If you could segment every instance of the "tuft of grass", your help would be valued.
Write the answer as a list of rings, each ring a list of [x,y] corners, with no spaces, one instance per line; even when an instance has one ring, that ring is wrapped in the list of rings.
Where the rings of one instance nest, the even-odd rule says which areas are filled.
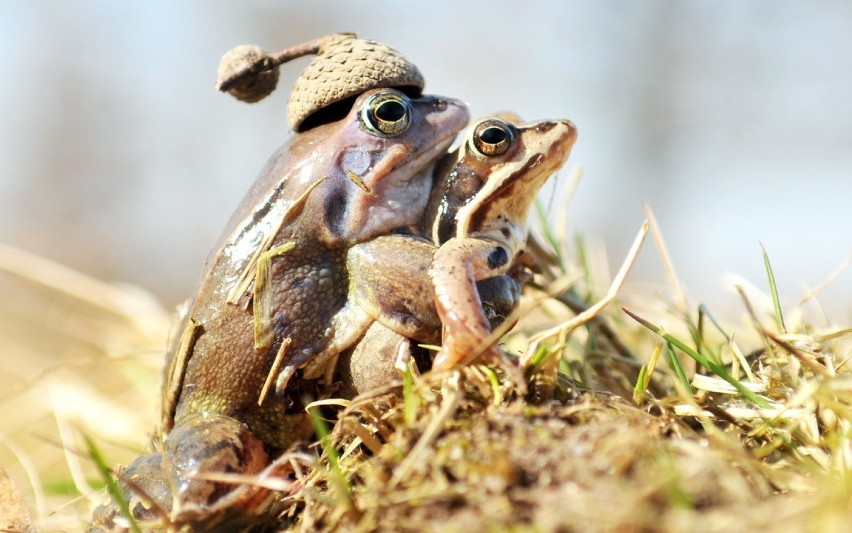
[[[743,398],[760,407],[769,408],[769,403],[763,398],[759,397],[732,376],[723,365],[713,362],[679,339],[672,335],[666,332],[660,327],[630,311],[623,307],[625,313],[645,327],[662,338],[669,344],[674,346],[693,359],[698,363],[729,383],[741,394]]]
[[[627,287],[593,317],[532,350],[526,376],[531,383],[554,368],[552,397],[529,399],[500,368],[476,365],[446,376],[416,376],[403,364],[400,383],[348,402],[333,427],[312,410],[318,443],[322,457],[297,476],[301,489],[276,501],[281,531],[529,530],[675,531],[809,530],[846,531],[850,511],[852,447],[852,328],[821,317],[818,327],[796,306],[784,308],[764,250],[771,306],[756,308],[743,296],[748,316],[744,323],[715,313],[706,306],[691,306],[670,265],[665,268],[671,282],[670,295],[645,295]],[[57,486],[77,487],[77,493],[51,490],[36,519],[41,530],[76,530],[87,518],[96,499],[84,480],[100,477],[112,495],[118,488],[109,465],[129,462],[144,446],[115,436],[109,426],[121,425],[121,435],[138,435],[143,442],[157,419],[152,407],[147,417],[132,417],[153,403],[165,331],[150,325],[167,323],[168,314],[130,313],[132,298],[107,291],[111,300],[124,303],[114,312],[55,293],[61,282],[37,289],[11,286],[0,277],[6,299],[0,302],[0,336],[14,357],[3,359],[3,389],[15,391],[0,398],[0,431],[29,453],[39,476]],[[571,255],[551,231],[554,260],[536,280],[543,289],[506,341],[513,353],[524,354],[535,335],[567,323],[586,310],[555,288],[545,273],[581,270],[584,274],[572,288],[577,294],[599,294],[609,275],[590,268],[605,261],[593,255],[598,248],[578,241],[582,266],[567,264]],[[80,416],[98,409],[100,424],[85,441],[92,462],[65,460],[55,425],[72,414],[60,410],[67,405],[86,405]],[[20,488],[28,485],[14,456],[0,455],[3,465]],[[57,324],[38,302],[42,298],[55,306],[64,298],[62,314],[76,321]],[[768,332],[757,318],[773,313],[776,325]],[[37,411],[51,394],[57,395],[50,413]],[[31,425],[19,424],[27,409],[32,410]],[[35,444],[26,437],[34,432],[46,436]],[[653,223],[657,245],[664,241]],[[16,301],[14,312],[3,306]]]

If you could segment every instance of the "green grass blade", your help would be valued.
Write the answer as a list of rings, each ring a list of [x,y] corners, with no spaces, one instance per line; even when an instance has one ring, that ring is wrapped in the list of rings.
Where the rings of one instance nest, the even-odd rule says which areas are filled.
[[[407,364],[402,372],[403,382],[403,395],[404,417],[405,424],[408,426],[412,426],[416,419],[416,414],[419,406],[418,397],[414,392],[413,384],[414,384],[412,373]]]
[[[667,351],[667,356],[669,364],[677,376],[683,388],[689,395],[693,395],[694,391],[677,356],[671,343],[667,341],[666,345]]]
[[[770,292],[774,306],[776,325],[780,333],[785,334],[787,333],[786,327],[784,323],[781,307],[775,279],[766,248],[760,243],[761,249],[769,285]]]
[[[564,262],[559,241],[553,233],[544,208],[540,199],[536,198],[535,205],[536,214],[539,220],[541,229],[544,237],[546,241],[549,245],[557,260],[560,271],[565,272]]]
[[[99,449],[96,446],[93,440],[83,432],[82,434],[89,456],[92,460],[105,483],[108,492],[112,500],[118,507],[123,516],[128,519],[130,530],[136,533],[141,533],[141,529],[133,517],[128,503],[125,499],[117,482]]]
[[[584,237],[579,233],[575,235],[576,260],[582,271],[587,294],[583,295],[583,299],[587,300],[592,286],[593,288],[593,282],[587,249]]]
[[[647,389],[648,383],[649,380],[646,377],[648,370],[646,365],[641,365],[638,376],[633,391],[632,399],[637,405],[641,404],[641,401]]]
[[[501,385],[497,373],[491,368],[483,364],[480,368],[486,376],[491,386],[494,397],[493,401],[494,405],[500,405],[503,400],[503,394]]]
[[[705,308],[702,303],[698,308],[698,315],[697,322],[695,328],[694,338],[696,349],[699,353],[703,353],[702,349],[704,345],[704,328]]]
[[[650,385],[651,378],[658,362],[659,356],[662,348],[662,344],[659,344],[655,347],[654,351],[646,364],[641,365],[637,382],[634,388],[633,395],[634,403],[641,404],[641,400]]]
[[[537,372],[539,368],[545,361],[548,357],[550,355],[550,351],[548,347],[544,345],[540,345],[534,354],[529,363],[526,370],[527,377],[531,376]]]
[[[704,304],[699,304],[699,313],[703,314],[715,327],[725,338],[728,341],[730,341],[731,337],[723,328],[714,316]]]
[[[329,463],[329,467],[330,480],[333,485],[338,496],[338,502],[348,508],[352,506],[352,498],[351,487],[340,465],[339,455],[331,439],[329,426],[316,409],[308,409],[308,413],[310,417],[317,434],[320,439],[320,443]]]
[[[659,327],[653,324],[622,307],[622,310],[642,325],[679,349],[692,358],[697,362],[736,388],[740,395],[752,403],[763,408],[770,408],[768,402],[747,388],[730,374],[723,366],[708,359],[704,356],[675,337],[665,332]]]

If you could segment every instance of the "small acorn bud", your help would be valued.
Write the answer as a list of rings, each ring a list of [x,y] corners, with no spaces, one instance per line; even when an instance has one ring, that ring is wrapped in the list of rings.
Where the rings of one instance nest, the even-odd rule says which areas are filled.
[[[217,88],[221,91],[226,91],[239,100],[249,103],[258,102],[273,92],[276,88],[279,77],[279,65],[273,65],[271,61],[261,48],[255,45],[240,45],[225,53],[221,58],[217,73]]]

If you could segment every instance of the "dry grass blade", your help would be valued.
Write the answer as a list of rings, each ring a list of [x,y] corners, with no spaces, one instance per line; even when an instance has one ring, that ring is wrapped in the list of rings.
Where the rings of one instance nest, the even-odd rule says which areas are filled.
[[[560,335],[564,335],[591,320],[615,299],[638,255],[648,231],[648,222],[646,221],[642,226],[633,243],[624,261],[607,292],[598,302],[573,318],[543,332],[534,335],[530,340],[529,345],[521,360],[522,366],[526,368],[544,340]]]
[[[643,207],[646,218],[650,224],[652,234],[668,280],[670,289],[674,297],[676,306],[681,315],[686,316],[688,312],[688,308],[681,284],[675,270],[674,266],[658,225],[656,218],[650,205],[646,204]]]
[[[274,304],[272,300],[274,296],[274,280],[272,276],[272,261],[276,258],[291,252],[297,245],[291,241],[260,254],[257,261],[255,281],[252,301],[253,313],[254,342],[256,351],[263,351],[272,347],[274,339],[273,324],[272,325]]]
[[[280,478],[257,475],[245,475],[223,472],[200,473],[190,476],[191,479],[195,479],[212,481],[235,485],[241,485],[257,487],[282,492],[287,492],[293,488],[293,482]]]
[[[287,338],[283,339],[277,351],[272,365],[268,373],[258,398],[257,404],[261,406],[271,387],[273,382],[277,381],[280,369],[287,351],[292,341],[288,336]]]
[[[785,326],[778,293],[775,278],[767,252],[762,243],[760,243],[762,255],[768,280],[770,291],[775,312],[774,315],[779,333],[786,334],[788,329]]]
[[[807,291],[805,295],[798,301],[796,307],[802,307],[807,302],[814,299],[818,294],[833,284],[852,264],[852,254],[841,264],[834,271],[830,273],[826,280],[822,282],[815,287]]]
[[[446,422],[453,417],[463,397],[463,393],[460,385],[461,375],[459,371],[455,371],[448,378],[442,390],[443,399],[439,411],[426,428],[421,437],[395,471],[388,486],[392,488],[398,484],[407,476],[414,465],[421,461],[424,450],[431,445]]]
[[[110,285],[60,264],[13,247],[0,243],[0,270],[57,292],[63,293],[80,302],[84,302],[124,318],[130,323],[140,328],[147,334],[153,332],[158,333],[168,328],[168,324],[162,322],[158,319],[167,315],[155,300],[139,292],[131,291],[128,287],[121,288]]]

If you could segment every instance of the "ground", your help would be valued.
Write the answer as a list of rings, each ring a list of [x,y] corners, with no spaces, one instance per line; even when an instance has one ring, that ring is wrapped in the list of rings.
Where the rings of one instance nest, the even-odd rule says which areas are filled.
[[[444,375],[399,375],[407,380],[353,401],[327,402],[321,413],[335,425],[328,439],[302,448],[297,458],[304,466],[290,492],[277,498],[280,529],[291,531],[752,531],[845,531],[850,520],[852,384],[846,362],[850,354],[850,330],[797,308],[758,307],[744,294],[745,321],[720,320],[704,309],[692,311],[675,291],[671,297],[623,295],[585,326],[557,334],[545,344],[545,362],[529,369],[525,385],[514,382],[498,367],[473,366]],[[0,337],[4,345],[0,418],[4,444],[0,459],[15,486],[0,476],[2,497],[27,505],[38,530],[73,531],[82,528],[92,507],[104,499],[103,484],[81,434],[90,437],[109,465],[117,468],[145,450],[156,420],[157,382],[171,315],[137,289],[111,287],[35,257],[4,251],[2,258],[4,302],[0,306]],[[533,334],[572,318],[565,291],[544,298],[534,287],[524,298],[529,311],[503,344],[508,352],[523,352]],[[7,529],[27,531],[28,515],[5,503],[0,517]],[[603,291],[578,281],[570,294],[591,304]],[[543,289],[555,280],[538,278]],[[778,299],[769,281],[770,302]],[[554,361],[561,371],[554,383]]]

